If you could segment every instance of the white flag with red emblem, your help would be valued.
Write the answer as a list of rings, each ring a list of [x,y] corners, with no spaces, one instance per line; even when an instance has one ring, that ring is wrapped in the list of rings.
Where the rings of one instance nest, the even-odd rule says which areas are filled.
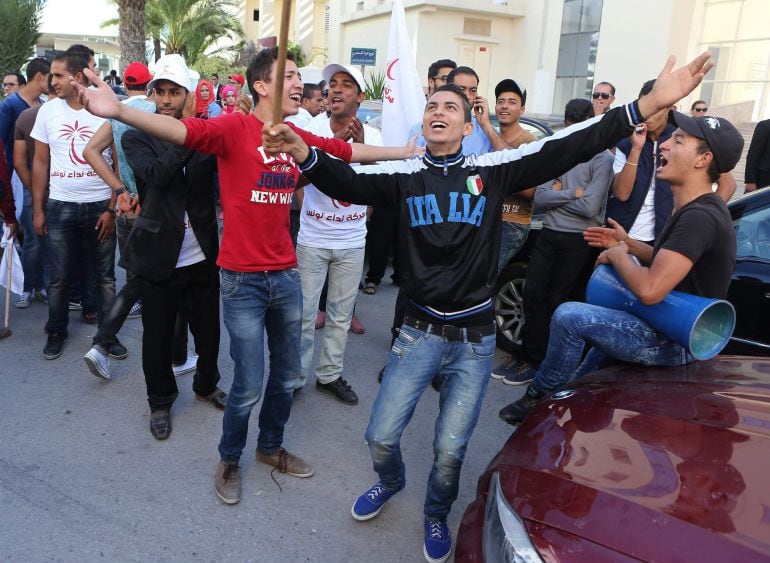
[[[382,137],[384,146],[400,146],[408,143],[408,134],[411,128],[422,120],[425,103],[425,97],[412,53],[412,49],[406,24],[404,7],[401,0],[393,0],[390,28],[382,113]]]

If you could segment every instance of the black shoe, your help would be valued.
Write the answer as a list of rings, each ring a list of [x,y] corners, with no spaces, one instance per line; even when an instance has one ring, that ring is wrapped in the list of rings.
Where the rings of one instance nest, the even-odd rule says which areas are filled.
[[[64,341],[67,337],[67,333],[52,333],[48,335],[47,342],[43,350],[43,355],[45,359],[50,360],[56,359],[61,355]]]
[[[508,424],[516,425],[522,422],[533,408],[545,397],[545,394],[537,390],[532,383],[527,388],[525,394],[518,400],[508,405],[499,411],[499,417]]]
[[[111,345],[109,349],[109,357],[117,360],[121,360],[126,359],[128,355],[128,351],[126,347],[116,338],[115,339],[114,344]]]
[[[431,386],[435,391],[440,392],[444,381],[444,377],[441,375],[436,375],[432,378],[431,382]]]
[[[332,394],[337,399],[345,404],[356,405],[359,401],[358,397],[349,384],[341,376],[339,378],[329,383],[324,384],[317,380],[316,383],[316,389]]]
[[[158,440],[166,440],[170,435],[172,430],[170,410],[157,410],[151,412],[150,419],[150,429],[153,436]]]

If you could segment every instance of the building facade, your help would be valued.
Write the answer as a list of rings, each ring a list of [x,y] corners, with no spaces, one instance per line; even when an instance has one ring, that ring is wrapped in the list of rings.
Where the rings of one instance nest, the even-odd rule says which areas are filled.
[[[536,114],[562,114],[565,102],[574,97],[589,97],[595,82],[610,81],[617,89],[617,103],[634,100],[643,82],[656,76],[670,53],[681,63],[708,49],[712,51],[716,64],[696,93],[680,104],[686,110],[695,99],[705,99],[712,111],[742,123],[770,117],[770,31],[766,30],[770,7],[767,0],[506,0],[403,0],[418,72],[426,84],[428,64],[444,57],[475,69],[481,78],[480,92],[491,99],[495,83],[509,76],[524,84],[528,91],[527,111]],[[366,74],[384,71],[392,0],[298,0],[293,3],[291,36],[303,49],[315,67],[329,62],[350,63],[353,50],[376,49],[376,64],[366,67]],[[276,34],[282,0],[245,0],[244,22],[249,40]]]

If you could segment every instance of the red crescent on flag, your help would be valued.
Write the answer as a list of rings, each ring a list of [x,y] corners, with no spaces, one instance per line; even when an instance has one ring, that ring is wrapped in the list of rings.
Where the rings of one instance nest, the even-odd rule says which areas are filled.
[[[396,58],[387,65],[386,70],[387,79],[394,80],[394,78],[391,74],[391,72],[396,63],[398,62],[399,58]]]

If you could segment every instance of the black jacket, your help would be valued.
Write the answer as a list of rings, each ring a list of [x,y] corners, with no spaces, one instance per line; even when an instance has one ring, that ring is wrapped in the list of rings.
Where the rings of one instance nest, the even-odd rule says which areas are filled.
[[[306,161],[300,164],[301,171],[316,187],[331,197],[352,203],[396,207],[399,211],[399,256],[405,287],[414,305],[427,315],[454,324],[491,320],[501,234],[502,203],[506,195],[553,179],[629,135],[632,129],[630,113],[620,106],[601,117],[577,124],[542,141],[525,145],[520,148],[467,157],[459,154],[437,159],[428,154],[423,158],[352,168],[314,148]]]
[[[127,269],[136,275],[154,281],[161,281],[171,276],[174,272],[184,237],[184,212],[187,211],[194,233],[207,261],[215,264],[218,252],[218,235],[213,192],[213,181],[216,164],[215,157],[206,155],[165,142],[136,130],[131,130],[124,134],[121,141],[127,160],[135,175],[141,208],[125,246],[121,261]]]
[[[758,187],[765,187],[770,185],[770,119],[758,123],[754,131],[748,152],[746,162],[745,175],[744,179],[746,183],[756,183]]]

